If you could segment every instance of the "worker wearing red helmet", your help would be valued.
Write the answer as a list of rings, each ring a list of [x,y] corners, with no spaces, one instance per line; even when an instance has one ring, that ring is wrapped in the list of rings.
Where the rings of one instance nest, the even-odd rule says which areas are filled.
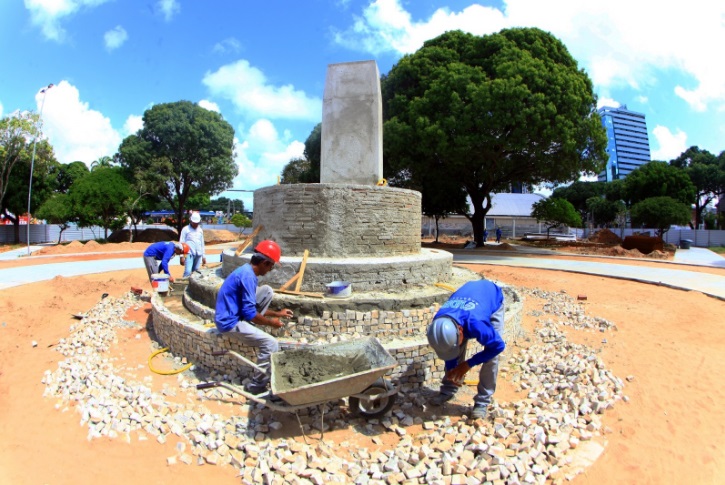
[[[257,365],[268,364],[272,353],[279,350],[277,339],[258,327],[263,326],[278,328],[284,325],[280,318],[293,318],[293,312],[288,309],[277,311],[268,309],[273,297],[273,290],[267,285],[258,286],[258,277],[266,275],[281,259],[281,250],[278,244],[270,240],[263,240],[255,248],[250,262],[234,270],[225,280],[218,293],[215,311],[215,325],[220,332],[258,349]],[[266,391],[269,383],[269,374],[255,369],[252,380],[244,387],[249,392],[256,395]]]

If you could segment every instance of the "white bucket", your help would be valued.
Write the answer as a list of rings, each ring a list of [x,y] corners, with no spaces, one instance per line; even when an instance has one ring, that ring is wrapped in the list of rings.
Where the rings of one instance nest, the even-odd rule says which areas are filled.
[[[152,274],[151,279],[152,286],[155,291],[160,292],[168,292],[169,288],[169,275],[156,273],[157,274]]]
[[[346,297],[350,296],[351,292],[351,283],[346,281],[334,281],[326,285],[328,292],[328,296],[335,297]]]

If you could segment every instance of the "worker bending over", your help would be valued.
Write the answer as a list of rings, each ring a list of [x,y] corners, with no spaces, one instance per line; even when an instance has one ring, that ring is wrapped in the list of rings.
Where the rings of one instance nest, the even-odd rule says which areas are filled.
[[[446,373],[442,381],[440,392],[429,401],[431,405],[439,406],[452,399],[464,380],[466,374],[473,367],[480,365],[478,391],[474,399],[472,419],[485,418],[496,387],[499,357],[505,346],[502,336],[504,317],[504,299],[502,290],[491,281],[481,280],[467,283],[451,295],[435,315],[427,330],[428,340],[439,358],[445,362]],[[466,361],[466,346],[469,339],[477,340],[485,348]]]

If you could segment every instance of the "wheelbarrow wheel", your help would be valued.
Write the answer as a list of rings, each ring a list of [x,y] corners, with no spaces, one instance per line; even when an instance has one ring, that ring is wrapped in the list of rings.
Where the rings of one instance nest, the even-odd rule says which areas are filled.
[[[365,400],[350,396],[349,399],[349,408],[353,414],[360,415],[369,418],[374,418],[384,416],[393,406],[397,395],[395,394],[378,399],[372,400]],[[387,392],[392,389],[392,385],[387,382],[381,377],[360,394],[373,395]]]

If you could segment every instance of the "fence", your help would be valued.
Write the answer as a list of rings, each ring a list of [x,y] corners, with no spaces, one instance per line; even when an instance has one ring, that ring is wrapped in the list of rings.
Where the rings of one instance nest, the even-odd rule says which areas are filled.
[[[74,225],[67,229],[60,235],[60,227],[57,225],[43,224],[31,224],[30,229],[30,244],[51,243],[57,243],[60,237],[61,242],[67,242],[77,240],[84,241],[104,238],[105,231],[102,227],[96,226],[88,228],[80,228]],[[10,225],[0,225],[0,243],[10,244],[15,242],[14,226]],[[202,228],[212,230],[229,230],[238,233],[240,229],[231,224],[204,224]],[[21,244],[27,244],[27,225],[19,225],[19,239]],[[171,229],[169,226],[156,224],[152,225],[140,224],[136,227],[140,231],[146,228]]]
[[[725,230],[708,230],[670,229],[664,236],[665,242],[678,245],[682,239],[692,240],[692,246],[703,247],[714,247],[725,246]],[[59,242],[60,229],[58,225],[39,224],[32,224],[30,228],[30,244]],[[545,227],[527,220],[513,220],[510,226],[500,224],[504,238],[512,238],[523,237],[525,232],[545,232]],[[77,240],[83,241],[104,238],[104,231],[102,227],[80,228],[72,226],[62,233],[61,242]],[[470,222],[466,219],[451,225],[449,219],[440,221],[439,226],[441,234],[452,234],[470,236],[471,232]],[[14,229],[12,225],[0,225],[0,243],[8,244],[15,242]],[[630,228],[622,229],[616,228],[611,230],[621,238],[638,233],[656,234],[656,229],[634,229]],[[210,230],[229,230],[238,233],[240,229],[231,224],[204,224],[202,228]],[[435,223],[424,217],[422,228],[422,235],[433,235],[435,230]],[[599,229],[571,229],[580,239],[585,238],[592,232]],[[19,232],[20,244],[27,244],[27,225],[21,225]],[[137,227],[139,231],[148,227],[159,228],[168,228],[168,226],[139,224]],[[488,219],[486,225],[491,240],[494,236],[494,227]],[[247,234],[251,229],[244,229]]]

